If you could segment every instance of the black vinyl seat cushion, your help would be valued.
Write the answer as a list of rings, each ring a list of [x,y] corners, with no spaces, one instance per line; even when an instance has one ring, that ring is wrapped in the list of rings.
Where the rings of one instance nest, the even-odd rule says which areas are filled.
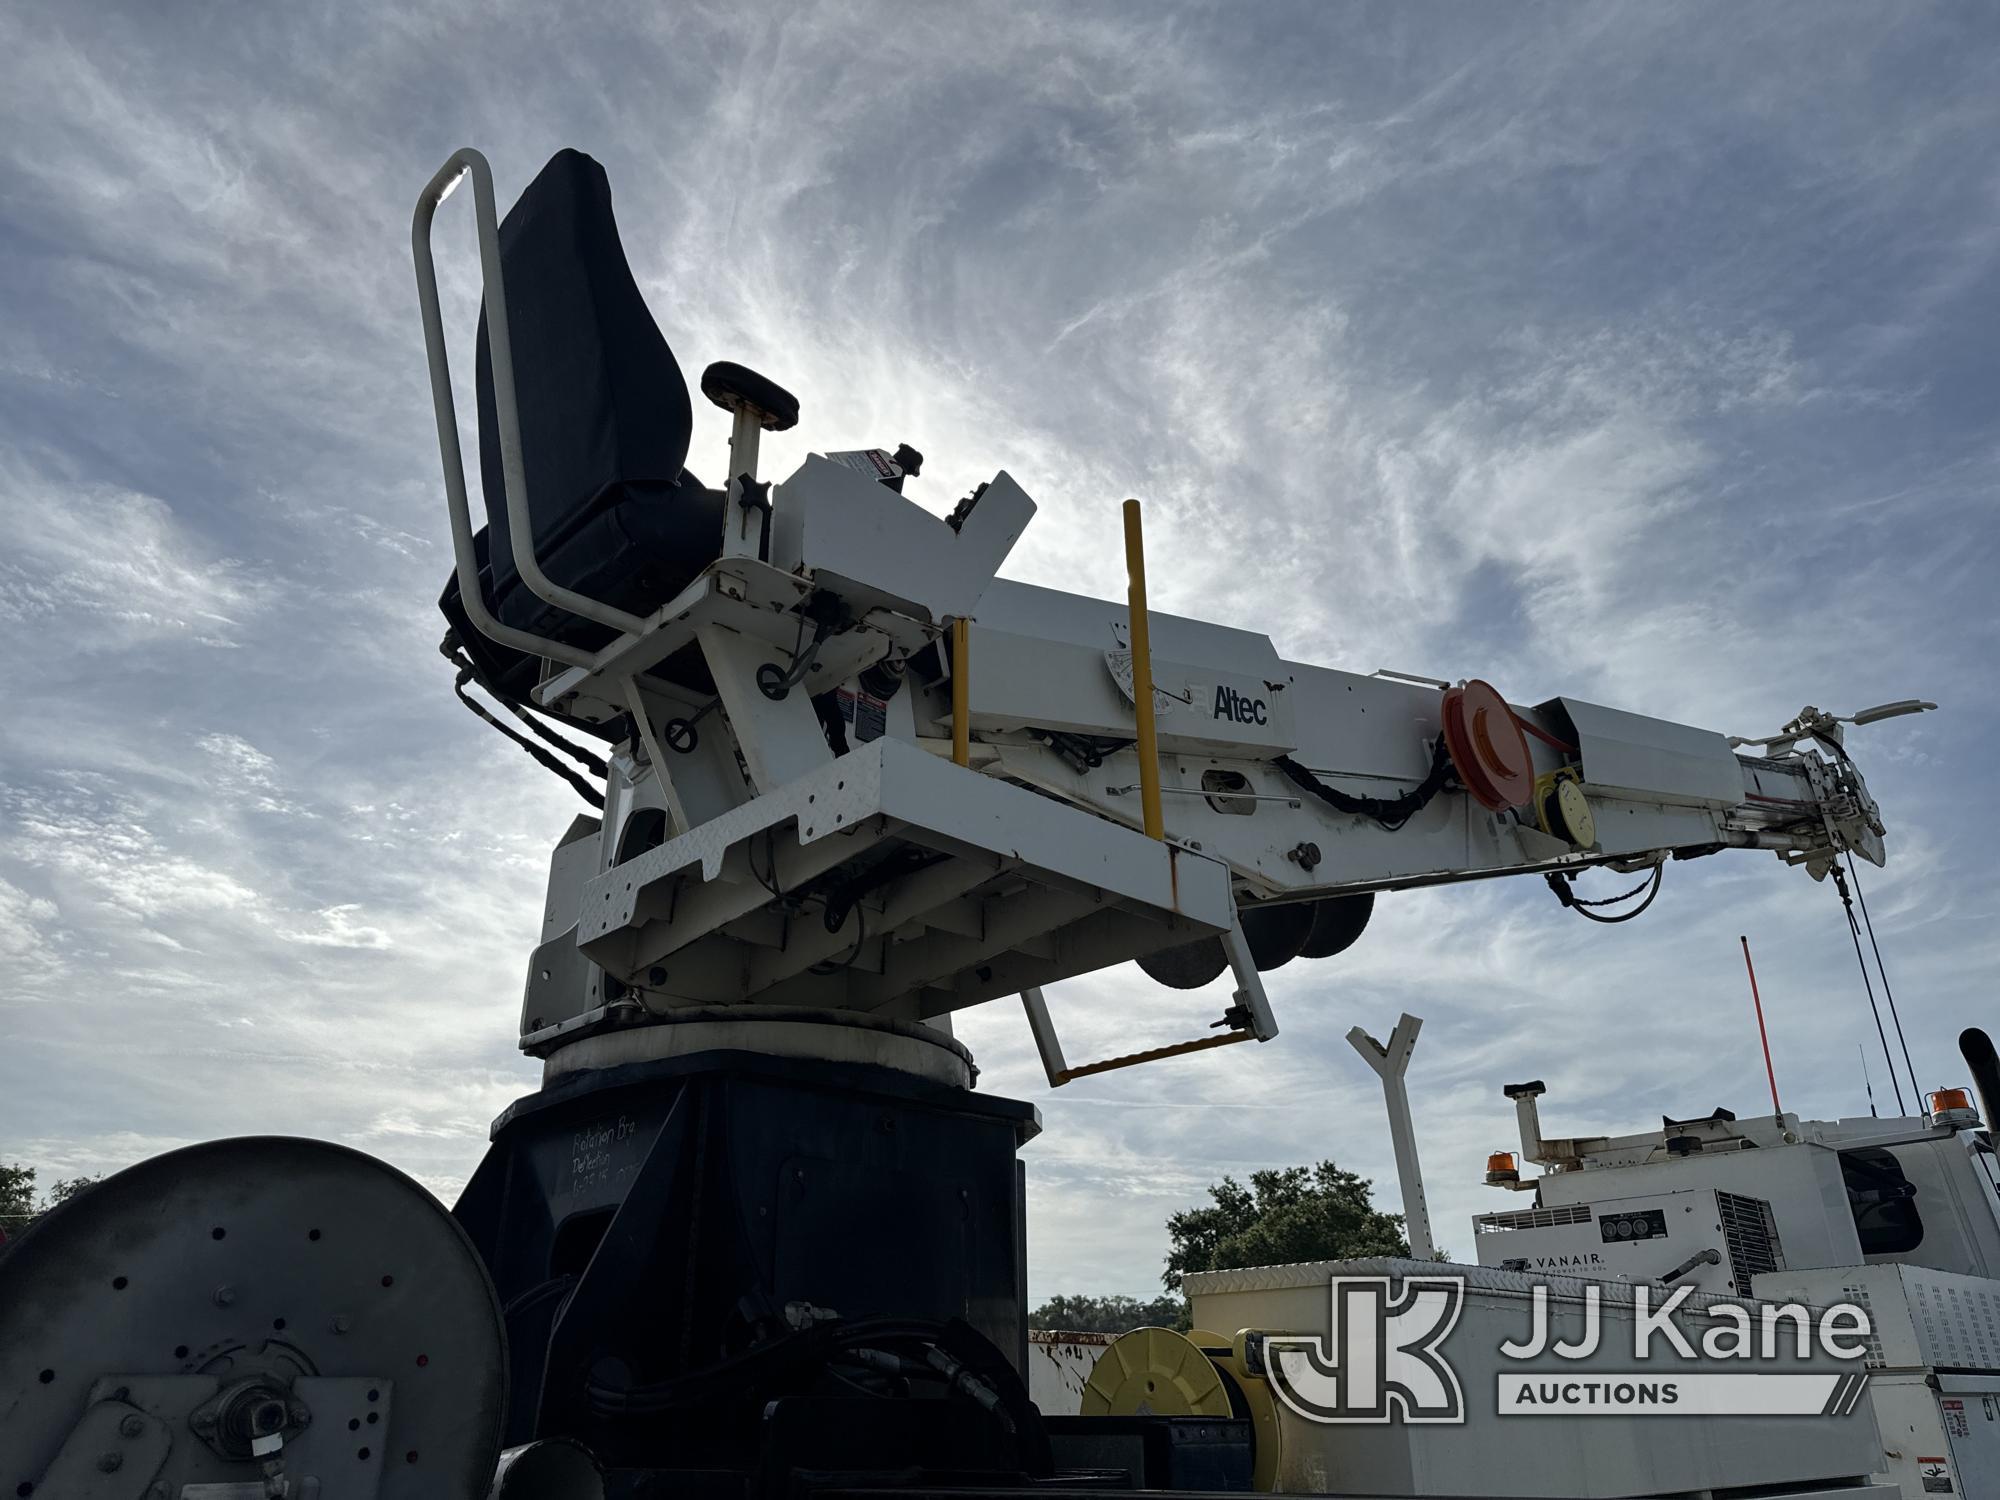
[[[684,471],[693,422],[687,383],[630,273],[613,215],[608,180],[599,162],[566,149],[549,161],[502,221],[500,238],[529,519],[540,565],[553,582],[635,615],[646,615],[676,595],[720,553],[724,498]],[[613,632],[549,604],[524,587],[512,555],[486,323],[483,311],[478,329],[477,384],[481,469],[488,524],[481,562],[489,609],[505,624],[587,648],[603,645]],[[455,602],[455,579],[445,597]]]
[[[495,696],[551,715],[579,730],[608,741],[620,737],[617,725],[592,723],[557,710],[543,709],[530,696],[542,675],[543,659],[491,640],[475,629],[465,611],[455,569],[439,598],[439,607],[480,681]],[[644,674],[660,677],[697,692],[712,693],[715,685],[697,648],[683,647]],[[489,528],[481,528],[474,537],[475,564],[482,593],[492,610],[494,597]],[[564,637],[583,649],[595,649],[613,639],[614,631],[565,616]],[[516,599],[534,599],[516,578]]]
[[[552,581],[629,613],[646,616],[674,597],[719,553],[724,497],[685,473],[674,483],[624,484],[616,501],[591,507],[572,529],[537,550],[541,565]],[[482,567],[490,589],[488,606],[502,623],[588,649],[603,646],[617,634],[612,628],[579,618],[535,595],[520,579],[509,551]],[[708,551],[699,557],[689,548],[691,530]],[[504,529],[492,524],[481,535],[506,537]]]

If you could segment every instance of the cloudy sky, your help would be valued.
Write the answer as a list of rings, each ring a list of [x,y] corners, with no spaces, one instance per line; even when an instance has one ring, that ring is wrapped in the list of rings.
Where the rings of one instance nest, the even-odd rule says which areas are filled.
[[[557,147],[584,148],[609,170],[633,267],[684,366],[739,359],[800,393],[804,420],[766,451],[780,474],[810,450],[911,442],[929,457],[913,497],[939,510],[1004,465],[1042,505],[1009,571],[1031,581],[1117,593],[1117,500],[1145,496],[1155,605],[1265,632],[1295,659],[1492,679],[1518,701],[1566,692],[1733,732],[1768,733],[1806,702],[1840,710],[1921,694],[1946,710],[1853,736],[1890,825],[1890,868],[1863,874],[1923,1085],[1960,1080],[1955,1030],[1994,1016],[1997,817],[1983,759],[1994,739],[2000,286],[2000,17],[1980,6],[911,5],[12,4],[0,13],[0,1154],[60,1176],[107,1170],[190,1139],[261,1130],[329,1136],[383,1155],[450,1198],[478,1159],[488,1119],[535,1080],[511,1040],[550,845],[577,807],[570,793],[458,707],[435,649],[448,549],[406,231],[416,190],[454,147],[481,146],[509,200]],[[1440,1238],[1464,1255],[1484,1152],[1512,1140],[1501,1082],[1544,1076],[1548,1127],[1578,1134],[1763,1099],[1736,934],[1756,944],[1784,1103],[1806,1114],[1863,1113],[1861,1043],[1883,1100],[1889,1086],[1834,893],[1760,855],[1676,867],[1648,917],[1619,929],[1577,922],[1534,879],[1388,899],[1356,951],[1272,976],[1281,1039],[1047,1091],[1012,1006],[965,1019],[988,1089],[1037,1101],[1048,1129],[1029,1149],[1033,1292],[1145,1292],[1157,1284],[1164,1217],[1220,1175],[1332,1156],[1397,1197],[1374,1079],[1341,1037],[1425,1016],[1413,1081]],[[1128,967],[1052,995],[1073,1058],[1194,1033],[1216,1000],[1156,990]],[[462,201],[441,233],[456,330],[476,294]],[[712,476],[727,434],[704,403],[691,464]]]

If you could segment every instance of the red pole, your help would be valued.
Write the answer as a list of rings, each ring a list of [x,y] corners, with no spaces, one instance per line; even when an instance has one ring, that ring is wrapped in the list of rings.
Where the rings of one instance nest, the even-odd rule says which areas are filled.
[[[1767,1031],[1747,936],[1740,937],[1751,989],[1775,1115],[1780,1117],[1782,1113],[1772,1064]]]

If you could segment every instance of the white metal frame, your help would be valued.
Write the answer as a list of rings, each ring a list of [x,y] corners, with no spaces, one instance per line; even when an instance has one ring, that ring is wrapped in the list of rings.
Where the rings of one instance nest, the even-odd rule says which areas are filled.
[[[481,152],[464,147],[449,158],[420,194],[413,219],[412,238],[434,406],[451,517],[458,580],[467,615],[481,632],[502,644],[580,666],[595,664],[593,653],[501,624],[486,608],[479,586],[471,520],[431,242],[436,209],[468,175],[472,180],[489,347],[512,556],[525,584],[542,600],[575,614],[633,636],[645,632],[648,622],[552,582],[543,571],[535,552],[527,499],[496,206],[490,166]]]
[[[1117,826],[891,738],[882,738],[794,778],[600,875],[583,889],[576,943],[612,975],[673,1003],[744,1001],[838,1006],[922,1019],[1096,969],[1160,948],[1217,935],[1236,950],[1241,999],[1260,1037],[1277,1033],[1247,954],[1234,938],[1235,902],[1225,867],[1199,854]],[[836,871],[865,869],[895,844],[930,850],[937,862],[868,891],[857,903],[858,917],[827,933],[816,910],[787,899],[795,892],[819,890]]]
[[[712,567],[649,617],[634,615],[552,581],[536,555],[526,487],[503,265],[498,240],[498,215],[490,165],[480,151],[465,147],[451,156],[420,193],[413,217],[412,240],[433,401],[461,600],[472,626],[499,644],[557,662],[572,669],[537,690],[537,701],[550,705],[588,678],[631,677],[679,648],[693,635],[690,621],[712,597],[731,592]],[[616,638],[595,652],[501,623],[488,608],[479,584],[474,535],[432,247],[434,216],[444,200],[467,177],[471,179],[511,555],[525,585],[540,599],[569,613],[617,631]],[[806,593],[806,585],[763,568],[773,579],[756,590],[738,579],[739,594],[789,593],[793,604]],[[734,573],[759,568],[754,541],[746,559],[724,546]],[[732,462],[755,463],[755,423]]]
[[[1234,1007],[1242,1018],[1225,1017],[1225,1022],[1235,1022],[1229,1031],[1147,1049],[1078,1066],[1068,1064],[1041,986],[1024,987],[1020,996],[1029,1028],[1050,1085],[1053,1089],[1083,1077],[1245,1040],[1268,1041],[1278,1036],[1278,1028],[1242,930],[1239,912],[1228,930],[1220,935],[1236,987],[1231,994]]]

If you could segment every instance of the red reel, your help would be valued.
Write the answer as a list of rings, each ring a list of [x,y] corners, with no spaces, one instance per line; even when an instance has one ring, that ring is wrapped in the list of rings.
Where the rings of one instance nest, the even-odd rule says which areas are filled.
[[[1491,812],[1526,805],[1531,799],[1534,782],[1533,760],[1525,734],[1502,695],[1488,683],[1476,679],[1445,691],[1442,708],[1443,731],[1454,769],[1474,799]]]

